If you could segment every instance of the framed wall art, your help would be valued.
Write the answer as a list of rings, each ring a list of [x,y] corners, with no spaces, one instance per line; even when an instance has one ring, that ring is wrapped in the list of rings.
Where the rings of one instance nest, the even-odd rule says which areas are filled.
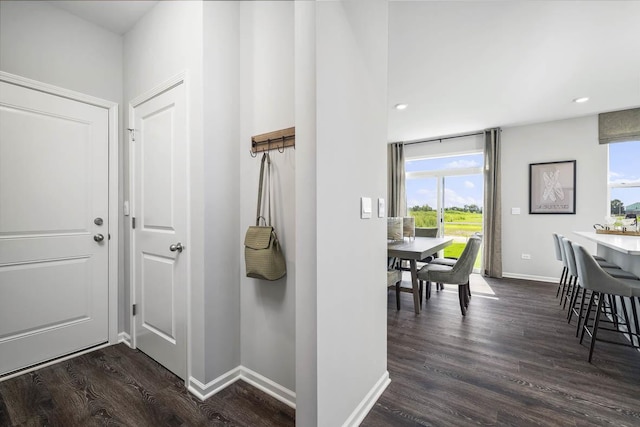
[[[529,165],[529,214],[576,214],[576,160],[569,161],[563,161],[543,163],[535,163]]]

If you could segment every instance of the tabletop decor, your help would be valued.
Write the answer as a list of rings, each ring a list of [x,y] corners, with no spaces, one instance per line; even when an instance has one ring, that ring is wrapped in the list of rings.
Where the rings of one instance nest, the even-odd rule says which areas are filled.
[[[408,237],[411,241],[411,239],[415,238],[415,218],[413,217],[403,217],[403,237]]]
[[[529,214],[576,214],[576,160],[569,161],[564,161],[530,164],[529,173]]]

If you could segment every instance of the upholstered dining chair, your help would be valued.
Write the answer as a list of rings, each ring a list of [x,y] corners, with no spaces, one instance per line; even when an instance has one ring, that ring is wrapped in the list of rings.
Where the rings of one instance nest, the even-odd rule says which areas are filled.
[[[402,271],[397,269],[388,269],[387,272],[387,289],[391,288],[395,288],[396,298],[396,302],[397,310],[400,310],[400,293],[401,289],[400,289],[402,278]]]
[[[463,251],[455,265],[451,266],[436,264],[427,264],[419,270],[417,274],[419,280],[427,282],[425,292],[428,294],[431,282],[458,285],[459,302],[462,315],[466,315],[466,311],[469,303],[470,296],[469,281],[469,277],[473,270],[474,264],[481,245],[481,238],[478,236],[472,236],[468,241]]]
[[[607,273],[603,269],[584,247],[576,243],[572,243],[573,252],[575,258],[581,285],[587,290],[592,291],[585,315],[580,340],[581,344],[586,332],[591,338],[588,360],[591,363],[596,340],[613,344],[628,346],[639,349],[640,345],[636,345],[640,337],[638,329],[633,332],[631,327],[632,323],[638,328],[638,319],[637,310],[632,310],[633,319],[629,319],[629,315],[624,305],[624,297],[629,298],[632,305],[635,305],[640,297],[640,281],[616,278]],[[608,319],[601,319],[604,309],[605,297],[612,298],[619,297],[623,306],[621,311],[624,318],[624,323],[616,322],[613,328],[607,328],[600,325],[603,320],[608,323]],[[612,341],[598,338],[598,332],[601,329],[628,335],[630,343],[622,341]],[[590,314],[595,305],[595,310],[591,330],[589,326]],[[584,302],[583,296],[580,312]],[[616,317],[618,313],[613,313]]]

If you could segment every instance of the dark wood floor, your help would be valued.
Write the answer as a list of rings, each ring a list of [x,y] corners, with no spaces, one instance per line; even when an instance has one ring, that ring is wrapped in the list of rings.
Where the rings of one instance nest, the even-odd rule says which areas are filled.
[[[558,306],[553,285],[525,281],[484,279],[478,276],[472,280],[473,297],[466,318],[460,316],[457,294],[451,286],[443,292],[435,292],[420,316],[414,315],[411,294],[401,294],[403,309],[396,312],[394,294],[389,292],[388,315],[388,367],[392,382],[364,421],[363,426],[413,426],[420,425],[453,426],[475,425],[546,426],[640,426],[640,352],[599,342],[591,365],[587,361],[588,348],[576,341],[574,325],[567,325],[563,312]],[[295,411],[240,380],[203,403],[186,391],[183,382],[140,352],[119,345],[98,351],[0,383],[0,426],[96,426],[100,425],[153,426],[289,426],[294,425]]]
[[[185,389],[183,381],[143,354],[120,344],[77,357],[0,383],[0,426],[136,426],[291,426],[295,424],[295,411],[287,406],[242,381],[238,381],[202,403]]]
[[[363,426],[414,426],[418,425],[459,426],[471,425],[554,426],[640,426],[640,354],[633,349],[597,342],[592,365],[587,362],[588,348],[575,338],[575,321],[568,325],[555,297],[556,287],[550,284],[525,281],[484,279],[478,276],[472,282],[473,296],[466,319],[460,315],[457,294],[450,285],[444,292],[433,292],[421,315],[415,316],[410,294],[401,294],[402,310],[396,312],[394,292],[389,292],[388,315],[388,368],[392,382],[364,421]],[[484,299],[477,291],[495,292]]]

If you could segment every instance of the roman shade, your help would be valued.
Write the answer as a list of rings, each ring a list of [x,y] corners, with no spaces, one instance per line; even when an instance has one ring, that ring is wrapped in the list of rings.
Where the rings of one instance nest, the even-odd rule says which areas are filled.
[[[604,144],[637,140],[640,141],[640,108],[630,109],[599,114],[599,140],[600,144]]]

